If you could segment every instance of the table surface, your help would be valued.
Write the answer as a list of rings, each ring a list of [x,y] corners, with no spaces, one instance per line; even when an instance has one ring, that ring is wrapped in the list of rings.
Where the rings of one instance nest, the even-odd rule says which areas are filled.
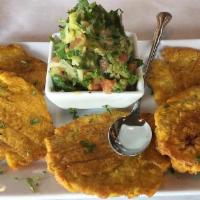
[[[120,8],[124,11],[123,18],[124,25],[127,31],[135,32],[137,35],[139,40],[151,39],[156,22],[155,15],[161,11],[168,11],[173,15],[173,19],[167,27],[164,37],[167,39],[189,39],[200,38],[200,27],[199,23],[200,17],[199,13],[200,9],[200,0],[169,0],[165,1],[161,0],[97,0],[97,2],[102,4],[106,9],[115,9]],[[66,11],[72,7],[77,2],[74,0],[0,0],[0,42],[38,41],[48,41],[49,36],[58,30],[57,25],[58,19],[66,16]],[[152,197],[151,200],[185,200],[190,198],[190,200],[199,200],[200,197],[195,196],[187,197]],[[142,197],[136,199],[140,200],[147,199]]]

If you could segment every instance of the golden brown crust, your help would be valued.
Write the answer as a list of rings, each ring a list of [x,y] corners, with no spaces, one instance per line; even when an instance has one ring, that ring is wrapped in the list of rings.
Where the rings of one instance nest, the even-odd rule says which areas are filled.
[[[4,160],[5,159],[5,155],[7,151],[8,152],[10,148],[8,145],[0,141],[0,160]]]
[[[0,131],[1,151],[5,151],[5,156],[4,156],[7,160],[11,167],[17,168],[20,164],[24,165],[32,162],[41,158],[46,154],[46,150],[43,142],[44,138],[53,135],[53,131],[54,129],[51,118],[47,110],[44,99],[40,92],[33,86],[25,81],[21,78],[10,72],[0,71],[0,118],[1,126]],[[6,149],[5,145],[9,146],[9,149]]]
[[[16,73],[17,75],[21,77],[28,82],[34,85],[38,90],[42,92],[44,89],[45,85],[45,81],[47,66],[44,62],[36,58],[29,56],[23,48],[23,47],[17,44],[11,44],[6,46],[4,45],[0,45],[0,70],[3,70]]]
[[[104,198],[111,196],[125,195],[129,197],[133,197],[141,194],[145,194],[149,196],[153,195],[158,189],[162,181],[164,171],[168,168],[169,164],[168,160],[156,151],[154,141],[145,152],[138,156],[130,158],[120,156],[113,152],[107,141],[107,134],[109,126],[120,116],[127,115],[123,112],[113,111],[112,114],[106,113],[99,115],[94,115],[82,117],[60,128],[56,129],[55,134],[56,135],[44,140],[48,151],[46,158],[49,171],[55,176],[56,180],[68,190],[72,192],[83,192],[89,194],[94,194]],[[87,152],[85,148],[80,143],[80,141],[88,141],[92,144],[96,145],[92,152]],[[153,119],[152,115],[145,115],[144,118],[153,123]]]
[[[179,63],[179,65],[183,66],[187,65],[189,66],[194,65],[199,58],[200,51],[197,49],[185,47],[165,47],[161,52],[161,54],[164,60],[169,63]]]
[[[172,161],[172,165],[177,171],[182,172],[188,172],[194,174],[200,172],[200,163],[198,158],[200,155],[200,92],[200,87],[196,86],[189,89],[169,99],[166,104],[163,105],[158,108],[155,114],[156,134],[158,149],[163,155],[168,155]]]
[[[169,98],[188,88],[192,86],[199,85],[200,69],[200,50],[189,48],[167,47],[162,50],[161,54],[163,59],[155,60],[152,62],[150,71],[148,75],[148,84],[152,87],[154,94],[155,99],[158,104],[164,103]]]

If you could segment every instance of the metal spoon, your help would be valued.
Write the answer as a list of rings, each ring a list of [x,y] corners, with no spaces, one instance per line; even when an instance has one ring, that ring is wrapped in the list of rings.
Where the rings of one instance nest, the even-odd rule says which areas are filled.
[[[140,111],[141,97],[134,105],[132,110],[128,116],[120,118],[113,123],[109,130],[108,137],[109,142],[114,151],[120,155],[133,156],[137,155],[144,151],[148,146],[151,142],[152,134],[151,128],[147,122],[140,118]],[[168,24],[172,17],[171,13],[165,12],[160,12],[157,16],[157,26],[154,33],[152,47],[146,65],[143,70],[144,74],[144,83],[146,78],[148,69],[151,62],[155,56],[158,46],[160,42],[163,31],[166,25]]]

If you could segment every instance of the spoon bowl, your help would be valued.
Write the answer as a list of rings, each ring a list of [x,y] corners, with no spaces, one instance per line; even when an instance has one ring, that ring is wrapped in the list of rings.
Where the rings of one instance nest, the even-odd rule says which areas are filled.
[[[126,124],[127,117],[121,117],[113,123],[109,130],[108,139],[110,144],[112,148],[116,153],[120,155],[131,156],[135,156],[144,151],[149,145],[151,141],[152,137],[152,133],[151,128],[148,123],[143,120],[144,119],[139,119],[135,122],[135,126],[130,126]],[[134,146],[134,148],[130,147]],[[145,140],[142,139],[145,138]],[[127,133],[125,134],[122,133]]]

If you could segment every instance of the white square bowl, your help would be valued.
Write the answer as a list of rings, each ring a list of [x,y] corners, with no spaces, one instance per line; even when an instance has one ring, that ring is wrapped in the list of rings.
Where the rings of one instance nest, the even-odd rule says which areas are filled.
[[[82,109],[86,109],[101,108],[106,105],[110,107],[117,108],[124,108],[129,106],[135,102],[143,96],[144,92],[144,82],[142,72],[142,67],[137,68],[137,73],[139,77],[139,79],[136,86],[136,90],[134,91],[127,91],[119,93],[112,93],[108,94],[101,91],[96,91],[92,92],[86,91],[62,92],[58,91],[52,91],[51,89],[53,86],[52,80],[50,74],[50,63],[52,59],[53,53],[53,42],[50,42],[49,48],[48,65],[46,78],[45,93],[48,99],[53,103],[59,107],[63,109],[73,108]],[[135,57],[138,57],[137,43],[137,39],[136,34],[126,32],[127,36],[133,41],[135,53]],[[54,37],[59,35],[60,34],[57,33],[53,34],[53,38]]]

